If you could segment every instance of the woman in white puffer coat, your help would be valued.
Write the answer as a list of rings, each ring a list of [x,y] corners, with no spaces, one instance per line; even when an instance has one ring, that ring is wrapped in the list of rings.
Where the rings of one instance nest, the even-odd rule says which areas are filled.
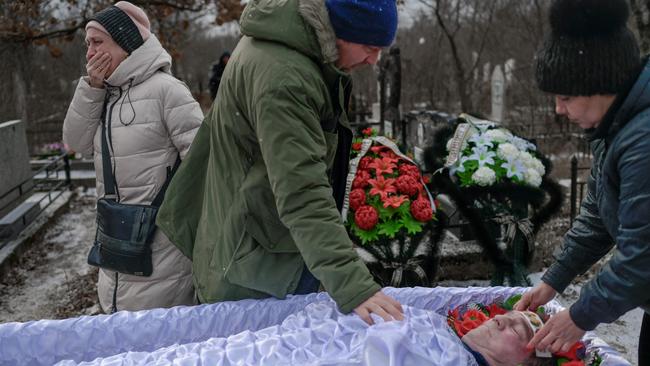
[[[94,154],[98,198],[104,196],[104,179],[102,171],[101,127],[100,122],[105,102],[107,115],[110,119],[111,159],[120,203],[150,205],[167,180],[167,170],[173,166],[180,153],[181,160],[186,154],[203,118],[199,104],[194,100],[186,85],[170,74],[171,58],[154,35],[150,33],[150,22],[142,9],[128,2],[121,1],[95,15],[86,27],[87,61],[88,76],[81,77],[64,122],[63,139],[70,148],[87,156]],[[160,230],[156,230],[151,247],[152,251],[153,273],[148,277],[120,274],[104,269],[99,270],[98,292],[100,303],[104,311],[117,310],[135,310],[193,304],[195,300],[191,272],[191,263],[169,240]]]

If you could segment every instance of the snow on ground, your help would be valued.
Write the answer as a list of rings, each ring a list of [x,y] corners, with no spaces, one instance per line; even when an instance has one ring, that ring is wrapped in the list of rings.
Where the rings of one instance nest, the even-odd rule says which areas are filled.
[[[60,318],[98,312],[94,295],[94,288],[88,291],[88,282],[93,287],[97,271],[86,263],[86,255],[94,237],[94,221],[95,217],[94,204],[94,190],[89,193],[74,197],[71,201],[69,211],[54,219],[54,223],[48,227],[42,236],[34,238],[34,245],[22,255],[18,265],[0,280],[0,323],[12,321],[25,321],[50,318]],[[87,309],[76,309],[85,305],[89,305]]]

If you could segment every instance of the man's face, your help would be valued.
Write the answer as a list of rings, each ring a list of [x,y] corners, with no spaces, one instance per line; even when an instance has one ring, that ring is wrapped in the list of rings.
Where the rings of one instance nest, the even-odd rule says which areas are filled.
[[[584,129],[596,128],[601,121],[614,100],[615,96],[611,95],[575,96],[555,95],[556,113],[559,115],[566,116],[571,122],[577,124]]]
[[[111,59],[110,65],[106,73],[106,77],[110,76],[123,60],[129,56],[108,34],[91,27],[87,29],[85,40],[87,46],[86,59],[88,61],[98,53],[107,53],[110,55]]]
[[[465,337],[469,336],[481,343],[481,348],[489,351],[493,359],[500,361],[506,365],[510,364],[515,365],[524,361],[529,357],[532,351],[527,350],[526,346],[534,335],[533,331],[524,317],[515,310],[503,315],[498,315],[469,332]]]
[[[379,47],[371,46],[348,42],[337,38],[336,43],[339,54],[339,57],[336,63],[337,67],[342,70],[348,72],[360,66],[367,65],[373,65],[377,62],[382,49]]]

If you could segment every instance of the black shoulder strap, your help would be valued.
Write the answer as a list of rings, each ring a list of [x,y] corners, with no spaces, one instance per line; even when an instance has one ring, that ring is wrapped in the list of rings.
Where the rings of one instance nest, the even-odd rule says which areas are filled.
[[[102,112],[101,120],[102,134],[101,147],[104,184],[104,188],[106,199],[118,201],[116,191],[116,184],[110,159],[110,152],[107,135],[110,133],[111,116],[108,112],[108,106],[110,97],[110,93],[107,89]]]

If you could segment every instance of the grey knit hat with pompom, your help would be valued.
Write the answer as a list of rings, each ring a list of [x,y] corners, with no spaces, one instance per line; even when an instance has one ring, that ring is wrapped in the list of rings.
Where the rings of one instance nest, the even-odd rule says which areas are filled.
[[[601,94],[618,94],[639,69],[641,60],[638,44],[633,34],[626,26],[629,16],[629,8],[626,0],[554,0],[551,6],[549,16],[551,32],[547,37],[542,48],[536,56],[536,77],[539,88],[546,92],[558,95],[575,96],[587,96]]]

